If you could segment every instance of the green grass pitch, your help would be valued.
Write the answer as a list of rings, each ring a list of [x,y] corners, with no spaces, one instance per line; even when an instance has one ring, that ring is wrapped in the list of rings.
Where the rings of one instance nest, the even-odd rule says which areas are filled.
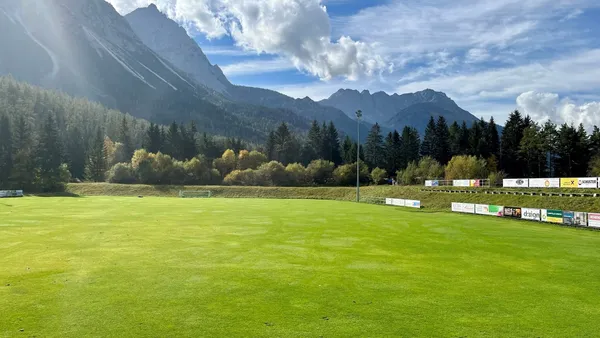
[[[346,202],[242,199],[204,199],[96,197],[92,198],[32,198],[0,200],[0,337],[390,337],[595,337],[600,331],[600,233],[541,224],[475,216],[425,212]]]

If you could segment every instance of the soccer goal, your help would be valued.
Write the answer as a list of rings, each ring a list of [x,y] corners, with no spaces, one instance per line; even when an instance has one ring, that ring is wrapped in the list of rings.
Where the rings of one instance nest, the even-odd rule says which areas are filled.
[[[182,198],[209,198],[212,196],[212,192],[207,190],[195,191],[188,191],[180,190],[179,193],[179,197]]]

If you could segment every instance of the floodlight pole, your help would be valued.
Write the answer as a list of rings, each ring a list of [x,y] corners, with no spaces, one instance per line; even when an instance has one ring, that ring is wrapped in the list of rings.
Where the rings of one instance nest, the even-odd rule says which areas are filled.
[[[361,147],[360,140],[360,120],[362,116],[362,112],[363,111],[359,110],[356,112],[357,122],[357,172],[356,193],[357,203],[360,203],[360,145]]]

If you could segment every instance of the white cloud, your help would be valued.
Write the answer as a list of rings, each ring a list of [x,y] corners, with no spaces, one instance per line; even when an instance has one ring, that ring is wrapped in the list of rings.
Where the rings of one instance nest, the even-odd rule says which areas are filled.
[[[283,71],[288,70],[295,69],[294,65],[289,60],[281,58],[269,60],[253,60],[221,66],[220,67],[226,76],[230,77],[243,75],[260,74]]]
[[[467,63],[477,63],[482,62],[487,60],[491,57],[490,56],[489,52],[485,49],[481,48],[471,48],[467,53],[465,57]]]
[[[330,20],[325,7],[321,4],[321,0],[264,0],[258,1],[236,0],[158,0],[158,7],[172,18],[184,23],[188,30],[192,28],[205,34],[209,38],[219,38],[227,35],[232,37],[236,44],[245,50],[261,53],[282,55],[289,58],[296,67],[322,79],[329,80],[338,76],[353,80],[379,73],[389,68],[389,64],[385,62],[384,58],[374,53],[371,45],[343,36],[336,41],[332,41]],[[123,14],[133,7],[149,3],[153,0],[108,0]]]
[[[542,93],[530,91],[521,94],[517,98],[517,106],[523,112],[530,115],[536,121],[543,121],[550,120],[556,123],[565,123],[577,125],[581,123],[590,131],[594,125],[600,125],[600,102],[590,102],[579,105],[568,98],[559,101],[559,95],[554,93]]]

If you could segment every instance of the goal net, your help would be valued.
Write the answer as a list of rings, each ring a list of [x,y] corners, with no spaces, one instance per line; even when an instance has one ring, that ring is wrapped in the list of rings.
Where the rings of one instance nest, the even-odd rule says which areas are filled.
[[[179,197],[182,198],[210,198],[212,195],[211,191],[206,190],[196,191],[188,191],[180,190],[179,193]]]

